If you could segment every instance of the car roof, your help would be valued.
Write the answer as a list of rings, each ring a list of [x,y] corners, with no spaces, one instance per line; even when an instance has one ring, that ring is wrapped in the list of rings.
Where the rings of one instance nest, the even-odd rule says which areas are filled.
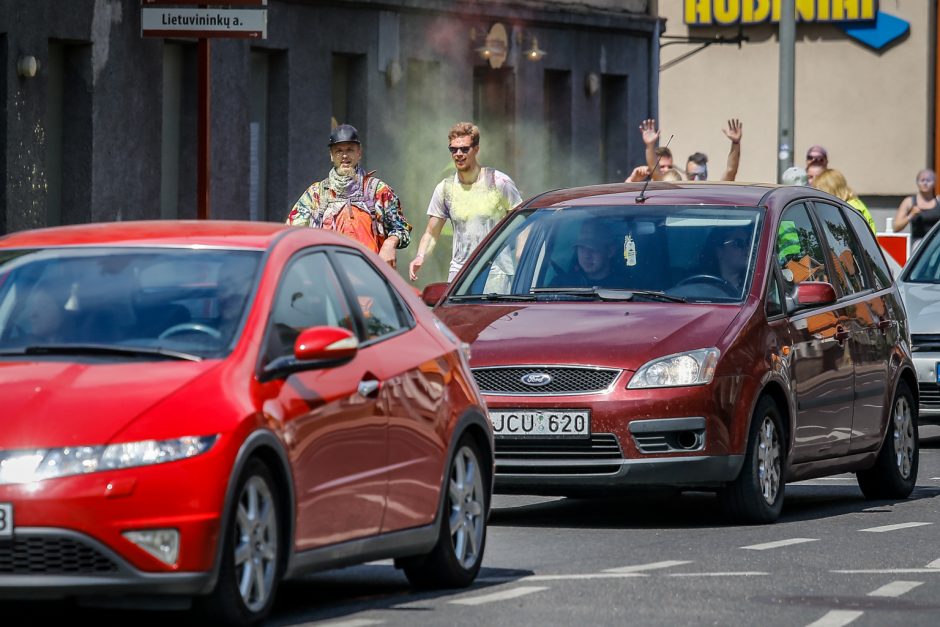
[[[805,193],[813,189],[760,183],[711,182],[651,182],[644,193],[645,200],[639,203],[635,200],[643,189],[644,183],[624,183],[588,186],[550,191],[533,199],[527,206],[533,208],[550,208],[568,206],[637,205],[653,206],[658,205],[682,205],[763,206],[768,193],[779,189],[784,191],[784,195],[789,196],[798,189]]]
[[[156,220],[97,223],[45,228],[16,232],[0,237],[0,248],[33,248],[59,246],[118,245],[123,246],[205,246],[212,247],[265,249],[283,233],[294,228],[281,223],[222,220]]]

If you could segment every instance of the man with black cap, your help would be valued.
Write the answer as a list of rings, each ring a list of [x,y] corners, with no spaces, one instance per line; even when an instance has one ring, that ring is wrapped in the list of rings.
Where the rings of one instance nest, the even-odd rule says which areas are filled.
[[[326,179],[312,184],[294,205],[287,219],[289,225],[332,229],[358,241],[375,252],[392,267],[396,267],[396,249],[408,247],[412,226],[406,222],[401,211],[399,199],[390,186],[374,176],[374,172],[365,172],[360,165],[362,150],[357,130],[351,125],[343,124],[336,127],[330,135],[329,148],[333,167]]]

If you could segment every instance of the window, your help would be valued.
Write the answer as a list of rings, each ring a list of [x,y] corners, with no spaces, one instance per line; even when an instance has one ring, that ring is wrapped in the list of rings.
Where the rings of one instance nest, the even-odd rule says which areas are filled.
[[[822,248],[806,207],[802,203],[788,207],[784,212],[777,232],[777,257],[784,280],[784,290],[787,295],[793,296],[797,285],[804,281],[821,281],[828,282],[829,278],[826,270]]]
[[[775,274],[771,271],[767,287],[766,308],[766,314],[768,318],[774,317],[784,313],[782,302],[783,302],[780,290],[780,286]]]
[[[866,260],[871,273],[875,289],[880,290],[889,287],[892,283],[892,276],[879,246],[863,216],[856,211],[847,211],[845,214],[849,224],[853,229],[860,246],[862,255]]]
[[[336,259],[349,282],[363,317],[365,325],[365,333],[361,340],[366,341],[386,336],[401,330],[406,326],[405,319],[398,300],[385,280],[374,267],[358,254],[341,253],[336,255]]]
[[[861,255],[855,235],[844,219],[842,213],[837,206],[826,203],[816,202],[815,207],[828,243],[836,277],[844,295],[849,295],[866,290],[870,288],[868,278],[860,261]]]
[[[313,253],[293,261],[285,272],[275,298],[268,335],[266,354],[268,360],[292,354],[295,341],[300,332],[307,328],[324,325],[341,327],[353,330],[352,320],[341,287],[325,253]]]

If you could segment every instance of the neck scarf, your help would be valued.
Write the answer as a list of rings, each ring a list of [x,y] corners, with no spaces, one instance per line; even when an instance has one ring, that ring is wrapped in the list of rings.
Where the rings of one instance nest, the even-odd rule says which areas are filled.
[[[361,166],[356,166],[354,173],[348,176],[339,174],[335,167],[330,170],[329,177],[329,187],[335,193],[336,197],[353,202],[362,199],[362,183],[365,173]]]

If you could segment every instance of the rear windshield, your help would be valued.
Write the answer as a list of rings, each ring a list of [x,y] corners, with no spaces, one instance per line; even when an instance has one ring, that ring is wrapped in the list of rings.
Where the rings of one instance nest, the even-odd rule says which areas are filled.
[[[658,206],[601,206],[517,211],[504,222],[499,233],[476,255],[451,296],[466,299],[478,295],[529,297],[533,300],[558,300],[597,296],[593,292],[620,290],[636,292],[636,298],[643,298],[642,292],[659,293],[691,302],[740,302],[749,291],[763,210],[746,207]]]

